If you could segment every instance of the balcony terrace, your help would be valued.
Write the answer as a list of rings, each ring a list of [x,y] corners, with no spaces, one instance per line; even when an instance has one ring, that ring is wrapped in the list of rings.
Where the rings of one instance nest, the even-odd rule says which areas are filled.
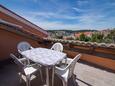
[[[76,41],[66,40],[57,39],[47,38],[48,35],[46,31],[35,25],[16,14],[10,11],[2,6],[0,6],[0,86],[18,86],[20,85],[19,80],[19,74],[18,76],[19,71],[17,68],[17,66],[13,63],[11,58],[9,57],[10,53],[14,53],[17,56],[19,56],[19,54],[17,50],[17,44],[22,41],[26,41],[30,43],[33,47],[38,47],[51,48],[52,45],[56,42],[60,42],[63,44],[64,48],[64,52],[67,53],[68,58],[72,58],[79,53],[83,54],[82,55],[79,62],[76,64],[74,72],[77,77],[73,80],[69,80],[69,86],[73,86],[74,80],[76,84],[75,86],[115,86],[115,44],[93,43],[89,42]],[[38,75],[37,73],[38,77],[35,78],[35,76],[33,77],[32,82],[32,86],[41,86],[42,84]],[[55,82],[54,86],[62,86],[61,80],[56,76],[54,82]],[[21,82],[21,86],[25,86],[25,84],[24,80],[22,84]],[[44,73],[44,69],[43,67],[43,72]],[[45,74],[44,74],[44,78],[45,78]]]
[[[81,62],[79,62],[76,64],[74,72],[77,77],[75,78],[75,82],[73,80],[69,80],[69,83],[68,81],[69,85],[67,86],[115,86],[115,74],[107,71],[105,70],[103,70],[88,64],[80,61]],[[2,66],[0,66],[0,78],[1,76],[0,81],[0,86],[26,86],[25,83],[25,81],[23,81],[20,85],[19,81],[19,77],[18,72],[19,72],[16,65],[15,64],[10,62],[10,63],[5,64]],[[35,76],[32,77],[32,80],[31,85],[34,86],[42,86],[43,83],[41,81],[39,75],[37,75],[39,76],[35,78]],[[54,86],[62,86],[62,83],[60,79],[55,75]],[[76,85],[73,85],[74,82]],[[25,80],[24,76],[23,79]],[[44,73],[44,70],[43,71]]]

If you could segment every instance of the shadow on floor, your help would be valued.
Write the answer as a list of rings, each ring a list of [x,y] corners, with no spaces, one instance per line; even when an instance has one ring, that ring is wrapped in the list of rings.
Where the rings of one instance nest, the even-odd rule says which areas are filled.
[[[11,63],[6,65],[0,66],[0,86],[26,86],[25,80],[22,81],[22,83],[20,83],[20,76],[18,74],[19,71],[17,65]],[[43,82],[42,83],[39,75],[39,73],[38,71],[35,76],[37,75],[38,77],[35,78],[31,80],[31,86],[43,86],[43,83],[46,81]],[[62,80],[61,82],[60,78],[58,78],[55,74],[54,85],[55,86],[62,86]],[[77,84],[76,80],[70,79],[68,82],[68,86],[78,86],[78,82]],[[44,81],[45,79],[45,73],[43,68],[42,72],[43,70]],[[51,71],[50,74],[51,76]]]
[[[9,64],[7,65],[1,66],[0,69],[0,86],[19,86],[19,81],[18,70],[16,66],[16,65]]]
[[[88,86],[93,86],[88,83],[78,78],[76,78],[77,80],[87,85]]]

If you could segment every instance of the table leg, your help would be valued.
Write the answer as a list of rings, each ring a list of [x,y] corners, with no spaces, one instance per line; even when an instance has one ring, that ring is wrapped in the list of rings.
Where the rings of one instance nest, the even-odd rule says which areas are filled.
[[[48,69],[50,68],[46,67],[46,82],[47,86],[49,86],[49,70]]]
[[[54,78],[55,66],[53,66],[52,69],[52,86],[54,86]]]

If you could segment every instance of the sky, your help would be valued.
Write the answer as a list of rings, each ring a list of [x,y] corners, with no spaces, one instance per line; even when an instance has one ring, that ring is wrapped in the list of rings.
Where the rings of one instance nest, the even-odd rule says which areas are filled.
[[[109,28],[114,28],[115,26],[115,0],[0,0],[0,4],[4,6],[18,14],[28,20],[46,30],[60,30],[64,29],[69,30],[82,30],[86,29],[93,30],[101,30]]]

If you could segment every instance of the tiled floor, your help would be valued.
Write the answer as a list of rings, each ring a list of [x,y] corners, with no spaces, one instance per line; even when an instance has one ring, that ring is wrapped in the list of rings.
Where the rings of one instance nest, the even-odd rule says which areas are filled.
[[[70,79],[68,84],[70,84],[67,86],[115,86],[115,73],[111,73],[97,68],[84,64],[80,63],[77,63],[75,69],[75,71],[74,71],[77,76],[76,80],[75,81],[76,81],[76,85],[73,84],[74,81],[72,80]],[[0,67],[0,86],[25,86],[25,82],[23,81],[20,85],[19,83],[19,79],[17,66],[13,64],[8,64],[10,65],[5,65]],[[42,86],[42,83],[40,79],[40,77],[38,74],[38,76],[36,79],[33,75],[33,78],[31,82],[31,85],[34,86]],[[61,80],[56,76],[55,75],[55,81],[54,79],[55,83],[54,86],[62,86]],[[37,73],[39,74],[39,72]],[[45,75],[44,73],[43,75]]]
[[[75,69],[75,71],[74,71],[77,76],[77,81],[79,86],[115,86],[115,73],[111,73],[97,68],[87,65],[79,63],[77,63]]]

